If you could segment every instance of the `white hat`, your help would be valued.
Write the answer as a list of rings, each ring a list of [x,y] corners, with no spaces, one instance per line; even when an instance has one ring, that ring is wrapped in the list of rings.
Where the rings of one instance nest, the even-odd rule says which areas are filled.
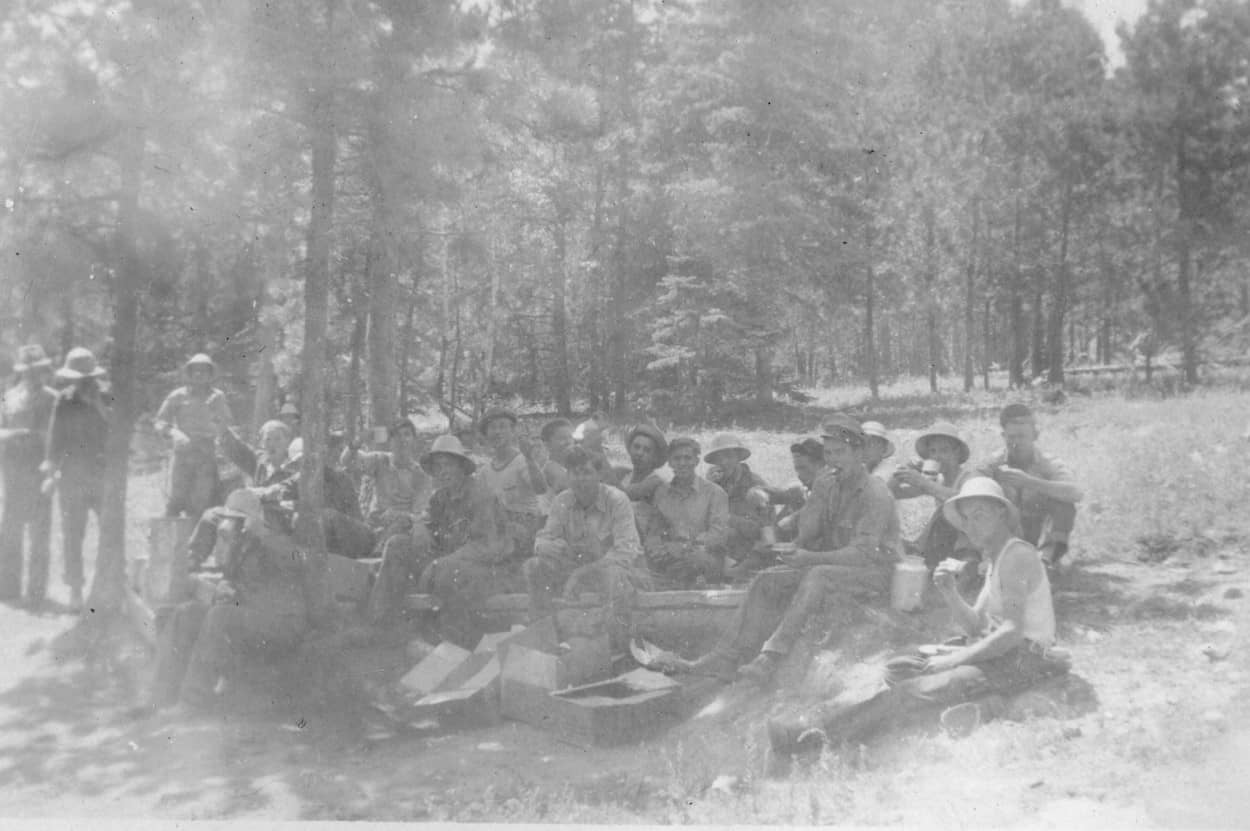
[[[998,482],[988,477],[974,476],[964,482],[957,495],[947,499],[943,505],[943,514],[949,523],[957,529],[963,530],[964,521],[959,509],[960,503],[975,498],[990,499],[1007,507],[1010,519],[1010,525],[1014,528],[1018,527],[1020,521],[1018,508],[1007,498]]]
[[[863,432],[868,437],[875,437],[884,441],[887,446],[886,458],[893,455],[895,451],[895,446],[886,429],[880,422],[872,421],[867,421],[862,423]]]

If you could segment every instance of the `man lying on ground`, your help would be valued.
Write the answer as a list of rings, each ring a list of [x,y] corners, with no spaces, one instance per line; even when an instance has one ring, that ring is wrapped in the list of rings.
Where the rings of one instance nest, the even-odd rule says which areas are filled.
[[[668,463],[674,473],[671,482],[659,482],[649,503],[654,512],[643,543],[651,579],[656,590],[676,590],[693,588],[700,583],[716,583],[722,579],[729,526],[728,498],[720,487],[709,482],[695,472],[702,451],[697,441],[688,437],[677,437],[668,446]]]
[[[152,709],[179,703],[192,708],[209,708],[219,700],[219,680],[237,680],[240,662],[246,653],[278,654],[292,651],[306,631],[305,561],[292,538],[269,525],[258,495],[248,488],[232,492],[221,511],[223,521],[216,535],[214,554],[224,573],[210,604],[194,599],[157,614],[159,619],[155,674],[147,703]],[[203,557],[190,561],[193,572],[201,566]]]
[[[480,611],[488,598],[516,581],[513,541],[508,532],[505,512],[496,495],[475,475],[476,465],[455,436],[446,435],[438,437],[420,462],[437,487],[422,518],[417,524],[412,545],[388,547],[367,604],[370,622],[379,625],[391,624],[400,610],[406,593],[415,587],[435,596],[439,601],[438,624],[442,636],[465,648],[474,648],[483,631]]]
[[[826,459],[831,471],[817,480],[812,495],[800,513],[796,552],[781,557],[783,565],[761,571],[752,581],[732,625],[711,653],[694,662],[678,661],[675,668],[731,680],[735,673],[757,684],[770,683],[783,658],[790,653],[809,620],[832,600],[844,611],[852,604],[865,600],[885,603],[893,567],[899,556],[899,531],[894,502],[884,482],[868,474],[862,462],[864,435],[860,424],[848,416],[836,415],[822,425]],[[737,670],[741,663],[754,657],[749,664]]]
[[[958,434],[956,428],[948,422],[938,422],[916,440],[915,449],[920,459],[936,461],[939,467],[937,479],[931,479],[914,466],[905,464],[897,469],[889,481],[890,489],[895,499],[908,499],[927,496],[937,500],[937,506],[916,543],[928,567],[933,570],[940,561],[954,557],[963,560],[979,559],[974,547],[945,519],[942,507],[944,502],[955,495],[963,483],[974,473],[963,467],[970,455],[970,448]]]
[[[1018,522],[1018,511],[995,482],[982,476],[968,479],[957,495],[946,501],[942,510],[951,524],[962,531],[983,554],[990,567],[977,601],[970,607],[957,592],[955,577],[959,564],[944,561],[935,572],[934,581],[958,624],[968,636],[968,645],[944,650],[920,650],[889,661],[884,685],[856,700],[824,705],[798,718],[772,721],[768,729],[773,752],[785,755],[818,748],[825,743],[858,741],[906,712],[929,707],[946,707],[992,693],[1013,692],[1068,669],[1066,657],[1054,651],[1055,618],[1048,578],[1036,548],[1013,534]]]
[[[555,498],[547,522],[537,537],[534,557],[526,561],[523,568],[530,604],[531,621],[553,614],[555,595],[575,600],[583,591],[598,591],[605,597],[609,642],[614,657],[627,654],[633,624],[632,609],[635,593],[649,587],[631,502],[620,489],[601,483],[591,452],[575,447],[566,458],[572,486]]]
[[[1075,524],[1076,504],[1083,498],[1083,490],[1073,479],[1072,473],[1062,461],[1038,449],[1035,442],[1040,434],[1034,414],[1025,404],[1009,404],[1001,411],[1000,418],[1006,449],[978,468],[977,474],[992,477],[1003,489],[1005,494],[1020,511],[1024,539],[1039,548],[1043,563],[1050,569],[1055,568],[1068,551],[1070,534]]]

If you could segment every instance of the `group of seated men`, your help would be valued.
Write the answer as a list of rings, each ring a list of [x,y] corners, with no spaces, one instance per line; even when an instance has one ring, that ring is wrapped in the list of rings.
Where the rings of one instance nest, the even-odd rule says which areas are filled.
[[[968,666],[1018,665],[1013,656],[1050,647],[1054,626],[1046,570],[1063,556],[1081,492],[1062,463],[1036,448],[1037,424],[1029,408],[1016,404],[1000,413],[1006,450],[980,467],[968,467],[969,447],[949,424],[937,424],[915,442],[920,461],[887,473],[879,469],[894,447],[882,425],[836,414],[822,423],[820,439],[806,438],[791,446],[798,487],[772,487],[747,465],[751,450],[730,433],[715,436],[705,451],[693,437],[667,438],[651,424],[634,427],[624,436],[631,467],[612,467],[605,458],[601,424],[575,426],[561,418],[544,425],[541,444],[528,440],[514,412],[492,408],[475,425],[489,457],[475,458],[457,435],[442,435],[419,455],[416,428],[405,418],[391,427],[387,451],[363,451],[348,445],[324,471],[329,496],[323,517],[328,549],[350,557],[382,557],[365,609],[370,622],[383,628],[398,621],[409,592],[433,594],[440,637],[471,648],[484,631],[483,606],[495,594],[520,589],[528,592],[533,620],[552,613],[556,600],[595,591],[603,600],[610,647],[616,657],[628,654],[635,592],[747,582],[734,622],[711,652],[695,660],[675,659],[674,669],[767,684],[817,611],[887,601],[892,570],[908,546],[915,546],[934,570],[934,581],[972,636],[986,635],[962,651],[902,665],[925,678],[921,686],[929,697],[938,676]],[[242,646],[292,646],[305,630],[308,609],[297,573],[302,562],[290,533],[298,479],[289,427],[269,421],[254,452],[229,432],[228,451],[254,473],[252,487],[231,493],[224,506],[205,510],[189,543],[193,565],[213,554],[224,573],[212,604],[189,601],[163,613],[153,703],[213,704]],[[902,541],[895,499],[933,496],[939,505],[916,543]],[[955,561],[980,561],[981,594],[975,606],[968,607],[954,588]],[[368,511],[358,511],[349,471],[370,477],[374,486]],[[775,743],[794,745],[803,725],[776,729]]]

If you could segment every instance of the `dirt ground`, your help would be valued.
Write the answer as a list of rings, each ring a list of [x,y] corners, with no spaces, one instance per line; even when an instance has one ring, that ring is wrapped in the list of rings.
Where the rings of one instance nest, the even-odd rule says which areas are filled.
[[[36,818],[488,820],[530,822],[872,824],[996,827],[1244,827],[1250,806],[1244,771],[1250,759],[1250,556],[1244,468],[1250,444],[1240,440],[1246,397],[1223,392],[1163,401],[1081,400],[1043,416],[1042,446],[1063,455],[1087,486],[1072,561],[1055,588],[1061,641],[1074,654],[1074,677],[1046,693],[1018,698],[1005,716],[960,739],[927,723],[889,732],[865,746],[828,754],[780,779],[766,778],[763,723],[767,713],[825,695],[847,680],[838,653],[816,655],[807,677],[790,690],[763,695],[729,690],[697,717],[640,746],[592,751],[561,744],[542,732],[513,722],[466,731],[400,730],[272,701],[251,711],[210,718],[177,716],[137,719],[128,714],[137,694],[124,674],[60,659],[51,645],[73,618],[0,607],[0,816]],[[994,401],[961,401],[961,421],[978,458],[995,448]],[[776,480],[788,479],[787,436],[749,431],[756,468]],[[160,508],[158,479],[149,475],[134,480],[131,504],[137,518]],[[929,507],[915,503],[904,507],[904,521],[913,528]],[[903,457],[918,429],[898,429],[895,436]]]

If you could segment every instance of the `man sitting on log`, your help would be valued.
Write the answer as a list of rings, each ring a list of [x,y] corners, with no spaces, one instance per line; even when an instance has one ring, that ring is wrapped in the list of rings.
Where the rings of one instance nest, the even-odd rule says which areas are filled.
[[[1069,669],[1066,655],[1054,649],[1055,618],[1048,576],[1036,548],[1017,536],[1019,513],[994,480],[973,476],[942,507],[947,520],[969,537],[990,565],[976,604],[969,606],[958,593],[955,578],[959,564],[945,560],[935,571],[933,580],[969,642],[964,646],[923,648],[889,661],[884,685],[866,691],[860,699],[827,704],[797,719],[773,720],[768,727],[773,752],[785,755],[818,748],[826,742],[858,741],[903,713],[928,707],[946,707],[993,693],[1012,692]]]
[[[373,482],[372,496],[365,520],[374,532],[374,554],[385,558],[390,547],[402,547],[409,550],[396,555],[400,560],[407,561],[413,558],[414,533],[429,496],[430,478],[417,461],[417,431],[411,420],[405,417],[398,420],[389,431],[390,451],[362,451],[353,445],[345,448],[340,461],[342,467],[357,474],[369,476]]]
[[[785,488],[765,487],[771,504],[781,507],[776,523],[780,539],[793,539],[797,532],[798,514],[809,499],[816,480],[827,472],[823,443],[815,438],[807,438],[790,446],[793,467],[799,484]]]
[[[561,594],[568,599],[575,599],[584,591],[597,591],[605,595],[609,643],[614,657],[627,654],[633,624],[632,607],[636,591],[648,588],[649,582],[641,562],[642,552],[631,502],[621,490],[602,483],[590,452],[576,446],[566,458],[571,481],[571,487],[556,497],[546,523],[536,540],[534,557],[525,562],[523,569],[530,602],[531,620],[552,614],[554,595]]]
[[[891,492],[897,500],[928,496],[937,500],[937,508],[925,527],[916,543],[928,567],[933,570],[940,561],[954,557],[963,560],[978,560],[975,548],[945,519],[942,504],[955,495],[965,480],[974,474],[963,467],[970,455],[970,447],[958,434],[955,426],[947,422],[938,422],[915,441],[915,450],[921,460],[938,462],[937,478],[931,479],[913,465],[901,465],[894,473],[889,482]]]
[[[645,540],[655,518],[652,500],[659,486],[665,482],[658,472],[667,461],[670,450],[667,440],[659,429],[649,424],[641,424],[632,428],[626,435],[625,445],[633,468],[619,470],[618,485],[632,501],[640,538]]]
[[[718,434],[712,438],[704,460],[710,467],[707,478],[726,492],[729,504],[730,520],[730,533],[727,545],[727,555],[736,563],[748,556],[762,538],[762,530],[773,523],[773,514],[764,480],[753,472],[745,461],[752,454],[739,437],[731,434]]]
[[[677,590],[694,588],[700,583],[716,583],[722,579],[729,526],[728,498],[722,489],[695,473],[702,450],[694,438],[678,437],[668,445],[668,463],[674,473],[671,482],[659,482],[649,503],[654,513],[644,538],[644,548],[652,582],[657,590]]]
[[[268,524],[258,495],[251,489],[240,489],[231,494],[222,508],[213,551],[224,572],[210,604],[194,599],[158,614],[158,636],[155,673],[148,703],[154,709],[180,702],[191,708],[208,708],[219,700],[218,681],[237,678],[238,663],[244,652],[286,652],[294,649],[306,630],[305,560],[292,538]],[[192,572],[201,566],[205,557],[197,556],[189,562]]]
[[[783,658],[792,650],[809,619],[834,598],[842,607],[866,597],[887,596],[893,566],[899,555],[899,528],[894,502],[883,480],[868,475],[861,457],[865,436],[858,422],[847,416],[835,415],[822,424],[826,461],[831,471],[817,480],[812,495],[800,513],[796,552],[781,556],[783,565],[762,571],[753,579],[732,626],[712,651],[695,662],[678,661],[676,668],[731,680],[739,664],[754,655],[754,660],[736,672],[742,678],[761,685],[771,681]]]
[[[1039,548],[1043,562],[1048,569],[1055,569],[1068,550],[1069,537],[1075,523],[1076,505],[1082,498],[1083,492],[1062,460],[1038,450],[1035,442],[1040,434],[1034,414],[1025,404],[1009,404],[1000,412],[1000,422],[1006,449],[978,469],[979,474],[993,478],[1003,489],[1005,494],[1020,511],[1024,539]]]
[[[545,501],[548,509],[553,498],[568,487],[569,478],[565,462],[566,455],[573,446],[573,426],[569,420],[564,418],[556,418],[546,423],[541,430],[541,439],[546,449],[547,458],[541,468],[548,485]]]
[[[217,367],[209,356],[201,353],[190,358],[183,367],[187,384],[170,392],[161,404],[153,423],[157,433],[171,440],[173,449],[169,478],[169,495],[165,516],[174,517],[184,514],[198,518],[206,508],[219,503],[219,473],[216,458],[216,440],[230,425],[232,417],[225,393],[212,386]]]
[[[539,499],[547,490],[547,484],[535,446],[528,434],[518,430],[518,416],[511,411],[501,408],[492,408],[485,413],[479,423],[479,431],[493,451],[491,457],[479,475],[484,483],[498,498],[505,511],[509,533],[513,541],[515,556],[522,560],[532,555],[535,535],[543,523],[545,515]]]
[[[508,533],[505,513],[497,497],[474,474],[477,466],[454,435],[439,436],[419,462],[436,484],[424,515],[416,525],[412,546],[389,546],[367,603],[370,622],[381,625],[391,622],[402,606],[404,597],[414,584],[422,591],[433,594],[439,602],[438,623],[441,635],[459,645],[473,649],[482,633],[480,613],[488,597],[506,589],[516,573],[512,559],[513,542]]]

